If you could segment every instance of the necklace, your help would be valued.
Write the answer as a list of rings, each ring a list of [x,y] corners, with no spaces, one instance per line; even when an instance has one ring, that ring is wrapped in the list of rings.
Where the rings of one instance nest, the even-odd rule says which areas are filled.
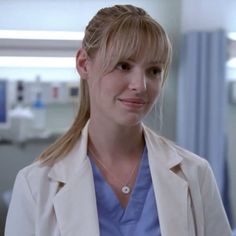
[[[110,171],[102,161],[96,158],[92,150],[90,149],[88,150],[91,152],[93,159],[95,159],[100,165],[104,170],[106,170],[115,181],[122,185],[121,190],[122,193],[126,195],[131,193],[131,188],[129,184],[134,174],[136,169],[137,169],[139,162],[138,160],[137,162],[133,169],[132,170],[130,175],[126,183],[124,185],[123,181],[122,181]]]

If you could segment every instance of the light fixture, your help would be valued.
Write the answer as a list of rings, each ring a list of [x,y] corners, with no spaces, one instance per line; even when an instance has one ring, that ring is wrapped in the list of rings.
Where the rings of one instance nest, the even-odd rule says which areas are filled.
[[[232,32],[228,33],[228,38],[232,40],[236,41],[236,32]]]
[[[17,39],[44,40],[82,40],[84,36],[84,32],[80,32],[54,31],[34,31],[16,30],[0,30],[0,39]]]
[[[75,68],[76,64],[75,59],[74,57],[22,57],[4,56],[0,56],[0,67],[9,67],[28,68]]]
[[[236,57],[232,58],[231,59],[227,61],[226,65],[228,66],[226,67],[232,68],[236,68]]]

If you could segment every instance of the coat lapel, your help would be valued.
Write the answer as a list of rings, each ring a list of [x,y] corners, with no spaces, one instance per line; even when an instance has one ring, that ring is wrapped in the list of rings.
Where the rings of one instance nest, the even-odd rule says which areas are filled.
[[[72,236],[76,235],[91,236],[99,236],[99,229],[97,212],[95,195],[93,181],[93,177],[91,167],[89,161],[86,161],[82,167],[78,171],[80,172],[71,182],[66,184],[62,190],[55,196],[54,201],[54,207],[60,231],[62,236]]]
[[[53,202],[56,217],[61,236],[72,236],[76,235],[91,236],[99,236],[99,226],[96,202],[96,198],[92,171],[89,159],[87,157],[87,147],[88,125],[82,131],[80,140],[66,158],[63,159],[54,165],[49,173],[50,178],[64,185],[55,196]],[[151,174],[155,193],[162,235],[169,236],[177,235],[188,236],[187,202],[188,194],[188,185],[185,180],[175,173],[173,169],[181,163],[182,158],[162,139],[146,127],[144,127],[144,131],[147,148]]]
[[[90,162],[87,156],[87,125],[83,131],[80,140],[66,157],[54,165],[49,173],[49,177],[63,184],[64,185],[55,196],[53,200],[54,209],[60,232],[62,236],[72,236],[76,235],[91,236],[99,236],[99,227],[97,211],[95,190],[94,186],[93,175]]]
[[[169,236],[177,235],[186,236],[188,235],[188,220],[187,216],[188,206],[188,185],[186,181],[174,172],[175,167],[176,167],[181,163],[182,159],[172,148],[165,140],[159,137],[147,128],[145,128],[145,137],[148,153],[150,168],[157,205],[161,230],[162,235]]]

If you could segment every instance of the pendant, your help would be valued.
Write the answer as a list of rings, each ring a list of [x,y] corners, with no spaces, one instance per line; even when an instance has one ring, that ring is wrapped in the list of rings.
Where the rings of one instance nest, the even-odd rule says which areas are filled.
[[[122,193],[127,194],[129,194],[131,190],[130,191],[130,187],[126,186],[123,186],[121,190],[122,190]]]

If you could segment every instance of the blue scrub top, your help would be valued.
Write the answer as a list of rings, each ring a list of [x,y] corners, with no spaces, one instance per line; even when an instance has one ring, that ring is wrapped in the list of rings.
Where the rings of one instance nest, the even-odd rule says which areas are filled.
[[[100,232],[100,236],[161,236],[158,216],[152,181],[149,166],[147,149],[145,147],[143,154],[135,184],[127,206],[125,209],[121,206],[119,201],[111,187],[105,180],[101,173],[93,161],[91,161],[95,185]]]

